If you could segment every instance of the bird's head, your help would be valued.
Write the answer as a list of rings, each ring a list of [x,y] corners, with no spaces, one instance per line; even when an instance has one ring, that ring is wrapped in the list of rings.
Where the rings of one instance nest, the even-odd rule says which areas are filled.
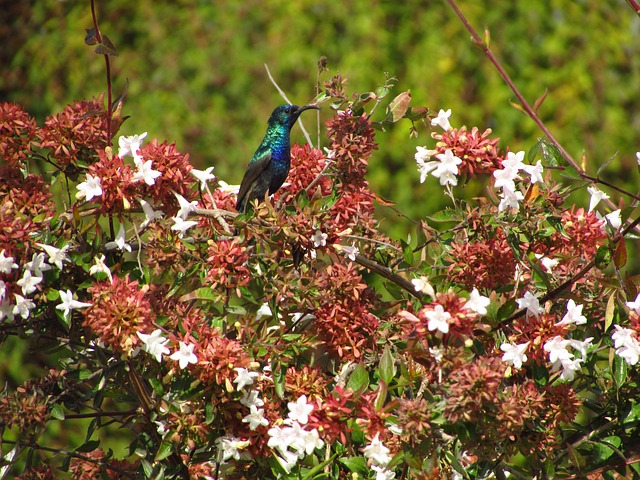
[[[289,105],[281,105],[274,110],[269,119],[268,124],[270,127],[275,126],[286,126],[291,129],[303,111],[311,109],[319,109],[318,105],[307,105],[303,106]]]

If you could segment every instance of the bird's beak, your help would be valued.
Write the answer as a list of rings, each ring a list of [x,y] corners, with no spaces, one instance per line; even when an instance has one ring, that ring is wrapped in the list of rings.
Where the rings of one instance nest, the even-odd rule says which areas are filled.
[[[310,104],[311,105],[307,105],[300,107],[296,113],[299,115],[304,111],[306,110],[313,109],[320,110],[320,107],[316,105]]]

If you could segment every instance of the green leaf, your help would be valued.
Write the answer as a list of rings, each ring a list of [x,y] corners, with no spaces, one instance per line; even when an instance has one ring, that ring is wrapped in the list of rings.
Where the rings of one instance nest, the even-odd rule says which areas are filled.
[[[58,420],[63,420],[65,419],[65,415],[62,406],[59,404],[54,404],[52,408],[50,413],[52,417]]]
[[[410,90],[406,90],[408,91],[403,92],[394,98],[387,108],[387,116],[385,120],[391,122],[396,122],[403,118],[406,112],[409,107],[411,100],[411,95]]]
[[[347,458],[340,458],[339,462],[349,469],[350,472],[356,473],[364,478],[368,478],[368,472],[369,470],[364,457],[349,457]]]
[[[602,439],[594,444],[593,449],[594,456],[593,457],[593,462],[598,463],[605,461],[611,457],[618,449],[621,445],[621,441],[620,437],[616,436],[611,436]]]
[[[284,398],[285,383],[286,377],[286,367],[278,363],[272,366],[273,377],[274,381],[274,387],[277,395],[280,399]]]
[[[600,165],[597,171],[596,176],[597,177],[599,177],[602,172],[612,161],[613,160],[618,156],[619,152],[615,152],[610,158]]]
[[[616,315],[615,292],[610,295],[606,305],[605,314],[605,320],[604,331],[607,332],[614,322],[614,318]]]
[[[617,389],[619,389],[623,386],[626,381],[627,377],[627,373],[628,367],[626,361],[616,354],[613,361],[613,378],[616,385]]]
[[[338,455],[338,453],[335,453],[328,459],[320,463],[312,468],[304,475],[303,480],[309,480],[313,478],[325,478],[324,474],[320,476],[316,477],[319,474],[329,465],[333,463],[335,459]]]
[[[154,461],[158,462],[163,460],[169,457],[173,452],[173,444],[169,442],[162,442],[156,454]]]
[[[595,262],[596,267],[601,270],[605,269],[611,261],[612,253],[607,245],[603,245],[598,248],[596,253]]]
[[[91,452],[98,448],[100,444],[100,440],[91,440],[86,442],[82,445],[77,448],[76,449],[77,452]]]
[[[431,221],[440,223],[441,222],[451,222],[458,221],[458,215],[456,211],[447,207],[446,209],[440,211],[430,216],[427,216],[427,219],[431,220]]]
[[[550,216],[546,218],[548,222],[552,227],[552,228],[565,238],[569,239],[571,238],[566,232],[563,225],[561,217],[551,216]]]
[[[532,146],[527,155],[527,160],[528,158],[529,163],[533,163],[537,156],[540,151],[543,139],[539,138],[538,137],[538,141]]]
[[[354,392],[363,393],[369,385],[369,376],[365,366],[361,363],[356,366],[356,367],[351,374],[347,383],[347,387],[352,389]]]
[[[636,403],[634,402],[633,406],[629,410],[627,414],[623,417],[622,424],[637,424],[640,420],[640,403]]]
[[[402,247],[404,258],[405,264],[406,262],[409,266],[413,263],[414,259],[414,253],[412,248],[408,243],[403,240],[400,240],[401,245]]]
[[[384,350],[379,363],[379,370],[380,378],[389,386],[396,374],[397,370],[395,364],[394,359],[388,346]]]
[[[515,300],[511,300],[500,306],[497,312],[496,320],[499,322],[503,321],[510,317],[516,310],[517,304]]]
[[[567,165],[564,157],[558,148],[552,143],[548,141],[543,140],[541,144],[541,148],[542,154],[544,160],[547,165],[552,166]]]
[[[102,43],[98,45],[95,50],[95,53],[101,55],[116,56],[120,56],[118,51],[107,35],[103,34],[102,37]]]

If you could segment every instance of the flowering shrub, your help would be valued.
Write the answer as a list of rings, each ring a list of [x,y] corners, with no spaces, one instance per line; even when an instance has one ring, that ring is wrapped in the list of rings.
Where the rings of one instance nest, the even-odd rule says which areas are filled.
[[[18,478],[54,478],[61,469],[75,478],[376,478],[529,478],[544,476],[606,478],[639,475],[638,458],[640,293],[627,261],[627,246],[640,221],[623,200],[637,196],[614,187],[620,207],[603,216],[597,206],[609,197],[552,140],[540,140],[528,153],[508,151],[490,131],[451,125],[456,119],[450,110],[427,116],[427,109],[411,107],[408,91],[386,103],[390,82],[373,93],[347,95],[341,76],[330,79],[315,100],[336,111],[326,123],[327,148],[293,145],[289,181],[271,200],[240,216],[233,212],[235,190],[206,170],[195,169],[175,145],[138,135],[114,139],[121,116],[101,99],[73,103],[39,127],[19,105],[0,104],[0,333],[55,350],[55,367],[19,386],[6,385],[0,398],[1,478],[10,471]],[[427,212],[408,242],[385,237],[374,214],[389,206],[369,188],[366,165],[377,149],[375,128],[404,119],[434,128],[433,141],[417,148],[415,159],[421,181],[437,192],[436,178],[454,204],[442,212]],[[71,427],[79,418],[91,418],[80,445],[47,444],[47,427],[56,423]],[[571,169],[589,182],[590,206],[567,203],[570,186],[552,170]],[[462,201],[454,188],[467,180],[487,183],[487,197]],[[109,442],[115,425],[128,432],[129,454],[117,459]],[[90,39],[108,59],[114,47],[94,32]],[[53,177],[63,186],[63,199],[57,203],[49,186]],[[373,113],[382,104],[388,105],[381,121]]]

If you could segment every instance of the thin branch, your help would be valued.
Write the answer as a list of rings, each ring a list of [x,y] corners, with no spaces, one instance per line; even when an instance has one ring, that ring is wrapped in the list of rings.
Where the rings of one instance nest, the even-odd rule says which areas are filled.
[[[502,66],[497,58],[490,49],[488,45],[478,34],[458,7],[454,0],[446,0],[472,37],[473,43],[482,49],[484,53],[489,59],[505,82],[514,94],[527,114],[538,126],[560,152],[565,159],[576,171],[583,178],[588,179],[593,181],[594,177],[589,177],[586,173],[553,135],[521,93]],[[617,210],[617,206],[609,199],[604,199],[605,203],[613,210]],[[634,7],[635,0],[626,0]],[[596,182],[603,183],[600,179],[596,179]]]
[[[274,86],[283,98],[288,104],[293,104],[288,98],[286,94],[279,86],[276,82],[271,73],[267,64],[263,64],[270,80]],[[301,118],[299,118],[298,121],[308,144],[314,147],[309,134],[306,130],[304,126]]]

